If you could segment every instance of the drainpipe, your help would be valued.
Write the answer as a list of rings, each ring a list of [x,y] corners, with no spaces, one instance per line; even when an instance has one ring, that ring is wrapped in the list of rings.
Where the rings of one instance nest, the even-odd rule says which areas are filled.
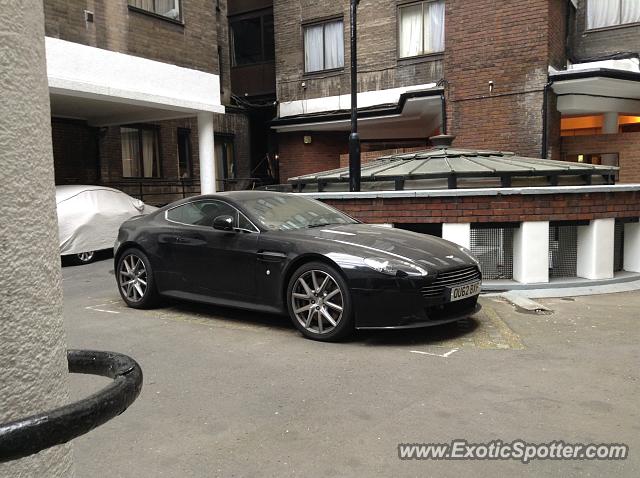
[[[544,88],[543,98],[542,115],[542,137],[541,154],[541,158],[547,159],[548,149],[548,101],[549,91],[552,85],[553,85],[553,81],[549,79]]]

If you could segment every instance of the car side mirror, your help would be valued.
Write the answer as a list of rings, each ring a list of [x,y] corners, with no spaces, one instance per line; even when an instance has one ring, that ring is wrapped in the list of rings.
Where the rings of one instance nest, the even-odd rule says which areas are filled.
[[[233,231],[234,229],[233,225],[234,221],[233,217],[229,215],[222,215],[215,217],[213,225],[214,229],[218,230],[227,231]]]

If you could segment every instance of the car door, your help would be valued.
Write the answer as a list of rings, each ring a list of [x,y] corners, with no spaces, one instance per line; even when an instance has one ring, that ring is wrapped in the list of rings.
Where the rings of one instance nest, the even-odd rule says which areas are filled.
[[[179,207],[184,210],[169,210],[167,214],[168,221],[173,221],[183,224],[172,247],[175,267],[182,279],[182,290],[186,293],[235,301],[249,301],[254,293],[257,244],[258,233],[256,228],[238,227],[250,223],[236,208],[224,201],[213,199],[193,201]],[[214,219],[222,214],[234,217],[234,231],[217,230],[213,228]]]

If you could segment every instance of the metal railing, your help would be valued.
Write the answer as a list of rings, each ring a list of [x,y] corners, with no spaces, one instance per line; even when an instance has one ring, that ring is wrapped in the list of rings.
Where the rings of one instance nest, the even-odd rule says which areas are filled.
[[[124,412],[136,399],[141,391],[143,380],[142,370],[136,361],[125,355],[111,352],[80,350],[67,350],[67,357],[69,372],[104,376],[113,379],[112,383],[98,392],[84,399],[56,409],[6,423],[0,425],[0,463],[23,458],[54,446],[63,444],[92,430]]]

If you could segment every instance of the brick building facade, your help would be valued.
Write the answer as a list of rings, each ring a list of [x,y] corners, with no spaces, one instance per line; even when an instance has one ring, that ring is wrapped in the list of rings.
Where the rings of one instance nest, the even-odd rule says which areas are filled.
[[[601,161],[614,165],[614,156],[601,158],[587,148],[593,141],[585,140],[582,150],[577,139],[564,140],[574,132],[566,120],[610,113],[616,131],[606,130],[611,134],[626,134],[630,127],[626,123],[640,118],[640,101],[617,105],[615,99],[621,95],[614,84],[596,85],[589,91],[574,90],[561,74],[603,68],[629,73],[631,77],[624,80],[633,100],[640,99],[640,70],[637,65],[640,26],[619,12],[617,19],[610,14],[607,26],[593,24],[596,8],[614,8],[619,0],[591,1],[532,0],[528,3],[454,0],[398,1],[360,1],[358,9],[358,83],[362,149],[373,150],[408,148],[427,144],[428,137],[444,130],[457,136],[455,146],[515,151],[520,155],[556,159]],[[285,183],[289,177],[333,168],[340,164],[335,153],[344,154],[347,146],[350,81],[349,1],[274,1],[276,32],[276,78],[279,109],[273,128],[279,132],[280,180]],[[316,53],[308,47],[314,25],[325,25],[325,40],[322,48],[325,54],[336,47],[326,41],[326,27],[341,21],[343,58],[336,68],[309,71],[308,61]],[[411,111],[402,100],[409,89],[415,94],[442,94],[442,104],[414,98]],[[420,35],[413,35],[409,28],[419,28],[423,35],[430,31],[430,51]],[[626,169],[633,158],[625,158],[626,150],[619,153],[619,164]],[[443,22],[442,45],[431,38]],[[586,95],[601,95],[601,105],[589,104]],[[405,50],[407,41],[422,42],[422,48]],[[425,19],[413,24],[410,17],[415,11]],[[634,180],[634,174],[622,172],[621,181]],[[592,63],[609,58],[613,64]],[[581,136],[589,131],[577,128]],[[335,137],[342,138],[339,145],[335,145]]]
[[[199,78],[200,73],[208,74],[207,79],[218,77],[219,91],[212,91],[212,97],[217,94],[226,109],[224,114],[216,113],[213,117],[216,148],[217,189],[232,189],[245,186],[251,170],[249,120],[244,109],[232,105],[227,13],[227,1],[212,2],[205,0],[165,2],[78,0],[46,0],[44,4],[45,18],[45,33],[48,39],[54,39],[121,54],[135,62],[135,58],[153,60],[170,72],[174,65]],[[185,193],[200,192],[199,143],[197,114],[180,111],[168,113],[162,105],[154,114],[149,111],[134,111],[125,103],[122,107],[97,100],[83,103],[73,99],[75,94],[60,96],[52,89],[52,128],[56,177],[56,184],[102,184],[120,188],[153,204],[159,204],[179,198]],[[154,172],[134,175],[123,173],[122,127],[146,128],[154,132],[156,139]],[[164,4],[175,9],[167,11],[149,11]],[[189,87],[176,81],[175,91]],[[178,134],[187,146],[178,146]],[[104,113],[107,119],[93,117]],[[221,163],[225,158],[229,163],[223,167]],[[80,93],[76,96],[81,98],[86,94]],[[184,161],[180,171],[179,161]]]

